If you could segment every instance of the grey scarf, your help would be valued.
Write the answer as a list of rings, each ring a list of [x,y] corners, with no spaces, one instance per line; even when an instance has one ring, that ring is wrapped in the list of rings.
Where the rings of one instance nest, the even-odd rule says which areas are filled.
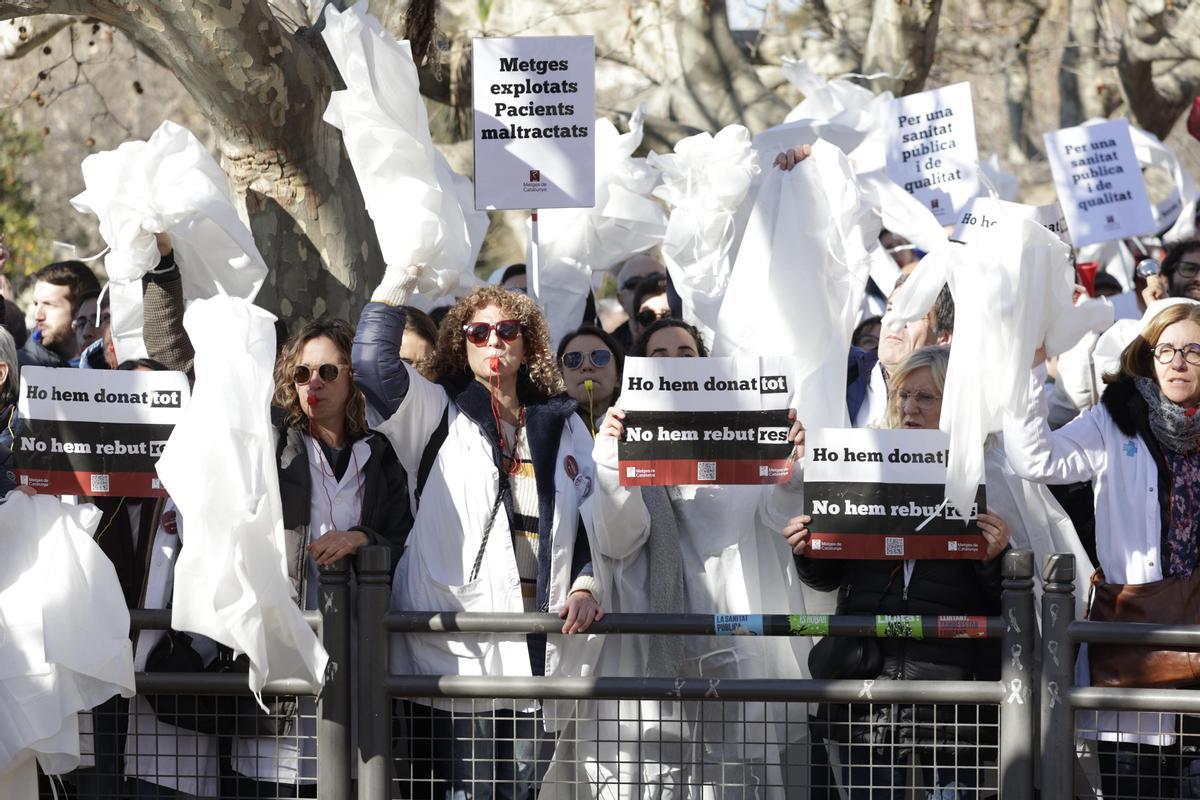
[[[648,572],[650,579],[650,612],[657,614],[677,614],[686,612],[682,557],[677,520],[666,486],[644,486],[641,490],[643,500],[650,518],[650,528],[648,542]],[[679,635],[660,635],[652,637],[649,649],[649,667],[665,676],[676,676],[683,660],[683,640]]]
[[[1200,414],[1189,416],[1183,407],[1165,398],[1154,380],[1138,376],[1134,381],[1137,388],[1149,407],[1149,420],[1150,428],[1161,445],[1175,453],[1183,455],[1194,453],[1200,448]]]

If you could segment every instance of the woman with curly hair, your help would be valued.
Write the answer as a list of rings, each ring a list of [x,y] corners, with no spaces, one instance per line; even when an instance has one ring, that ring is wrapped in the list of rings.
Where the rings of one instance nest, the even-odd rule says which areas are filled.
[[[576,404],[564,393],[543,316],[531,298],[496,287],[482,287],[457,303],[442,322],[435,353],[423,363],[424,376],[398,358],[405,326],[404,305],[423,271],[417,266],[401,272],[391,267],[361,316],[354,346],[354,374],[370,405],[387,420],[377,428],[388,436],[414,482],[417,513],[408,546],[394,573],[392,607],[420,611],[557,612],[565,619],[562,634],[582,632],[601,616],[599,583],[592,576],[591,549],[579,515],[580,504],[593,492],[592,441],[586,425],[575,413]],[[417,780],[432,781],[437,796],[531,797],[548,763],[552,742],[545,736],[535,701],[425,701],[412,704],[408,720],[411,741],[424,743],[432,752],[410,755]],[[440,675],[569,675],[586,655],[583,641],[570,642],[558,635],[501,636],[461,634],[452,639],[439,635],[393,636],[392,663],[397,670]]]
[[[317,609],[318,567],[333,564],[369,543],[389,546],[396,564],[412,523],[406,477],[387,438],[367,430],[364,398],[351,379],[350,354],[354,332],[348,321],[323,318],[305,325],[284,344],[275,366],[274,416],[278,432],[277,453],[288,573],[295,595],[305,609]],[[264,738],[235,738],[230,762],[238,777],[236,796],[249,798],[316,797],[315,700],[303,697],[299,702],[298,724],[286,735]]]

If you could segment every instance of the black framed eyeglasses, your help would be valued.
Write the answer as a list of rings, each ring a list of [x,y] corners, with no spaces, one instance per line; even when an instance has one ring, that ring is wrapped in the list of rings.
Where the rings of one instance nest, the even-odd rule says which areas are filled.
[[[1200,264],[1190,261],[1179,261],[1175,267],[1175,273],[1182,278],[1189,280],[1195,278],[1197,274],[1200,274]]]
[[[635,315],[635,320],[643,327],[648,327],[658,320],[671,316],[670,310],[655,311],[651,309],[643,309]]]
[[[1182,347],[1176,347],[1168,343],[1162,343],[1152,349],[1153,357],[1160,363],[1165,365],[1173,362],[1176,353],[1181,354],[1187,364],[1200,366],[1200,343],[1190,343]]]
[[[586,355],[592,366],[596,368],[604,368],[612,362],[613,355],[611,351],[605,348],[597,348]],[[581,368],[586,354],[581,351],[570,351],[563,354],[561,361],[564,368],[573,370]]]
[[[297,365],[293,368],[292,375],[293,382],[298,385],[305,385],[311,380],[314,370],[323,382],[330,383],[336,381],[343,367],[333,363],[324,363],[314,369],[306,365]]]

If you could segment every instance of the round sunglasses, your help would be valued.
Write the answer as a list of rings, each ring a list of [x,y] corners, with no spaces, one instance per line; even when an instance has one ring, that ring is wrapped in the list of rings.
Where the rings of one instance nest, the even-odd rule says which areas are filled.
[[[463,330],[469,342],[477,346],[482,346],[487,343],[493,329],[501,340],[508,342],[512,342],[521,335],[522,325],[520,321],[515,319],[506,319],[496,323],[480,322],[468,323],[463,326]]]
[[[600,348],[593,350],[586,355],[591,364],[594,368],[604,368],[612,362],[613,354],[609,349]],[[563,354],[561,361],[564,368],[574,370],[582,367],[586,354],[581,351],[570,351]]]
[[[320,377],[323,382],[330,383],[336,381],[343,367],[332,363],[326,363],[318,366],[315,370],[316,374]],[[311,379],[314,369],[306,365],[296,365],[292,371],[292,380],[298,385],[303,385],[308,383]]]

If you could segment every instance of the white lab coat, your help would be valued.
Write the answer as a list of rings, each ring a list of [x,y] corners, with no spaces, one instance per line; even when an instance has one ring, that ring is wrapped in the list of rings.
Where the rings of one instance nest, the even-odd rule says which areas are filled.
[[[101,515],[93,505],[70,506],[51,496],[27,497],[13,490],[0,505],[0,537],[4,542],[4,558],[0,560],[0,796],[8,800],[33,800],[37,795],[35,757],[47,774],[61,774],[77,767],[80,761],[78,712],[93,708],[118,693],[128,698],[134,695],[132,652],[128,636],[129,616],[113,566],[91,538]]]
[[[421,494],[420,505],[405,551],[395,570],[392,592],[392,608],[417,611],[523,612],[524,606],[508,520],[502,508],[496,515],[478,577],[468,581],[497,495],[499,475],[493,461],[492,446],[476,423],[458,409],[441,386],[430,382],[408,366],[409,389],[397,411],[376,429],[387,436],[409,476],[417,476],[423,452],[448,406],[448,431]],[[398,673],[477,676],[527,676],[532,673],[525,635],[467,635],[395,634],[391,641],[391,668]],[[551,535],[539,545],[551,548],[548,608],[553,611],[564,605],[571,586],[571,567],[578,527],[580,503],[592,492],[594,470],[591,457],[591,438],[582,419],[573,413],[565,421],[554,463],[556,497]],[[579,675],[598,657],[599,641],[594,635],[547,636],[546,675]],[[431,704],[442,709],[489,710],[495,707],[529,711],[536,707],[532,701],[509,700],[461,701],[437,700]],[[605,603],[602,579],[596,600]]]
[[[1161,526],[1157,465],[1141,438],[1122,433],[1103,404],[1096,405],[1057,431],[1048,430],[1046,402],[1037,376],[1031,378],[1030,400],[1023,415],[1005,415],[1004,438],[1008,462],[1020,477],[1046,483],[1070,483],[1092,480],[1095,494],[1096,556],[1108,582],[1142,584],[1162,579],[1160,544]],[[1087,712],[1077,716],[1082,737],[1163,745],[1173,742],[1174,714],[1100,712],[1099,719]],[[1082,686],[1090,682],[1085,645],[1077,662],[1076,679]]]

